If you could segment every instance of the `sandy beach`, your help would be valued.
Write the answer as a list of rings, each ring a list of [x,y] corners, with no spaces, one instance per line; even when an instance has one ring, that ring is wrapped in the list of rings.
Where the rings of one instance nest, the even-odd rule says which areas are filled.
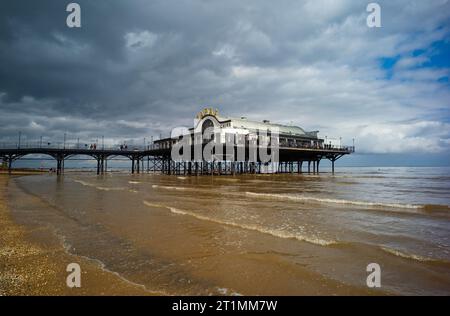
[[[39,234],[49,239],[44,243],[39,242],[32,238],[34,232],[16,224],[13,220],[7,206],[7,187],[9,179],[17,175],[8,176],[0,173],[0,232],[0,289],[0,295],[147,295],[151,294],[140,286],[136,286],[125,281],[115,274],[103,270],[99,264],[91,260],[68,254],[60,243],[50,231],[40,231]],[[68,274],[66,270],[67,265],[72,262],[77,263],[82,267],[81,288],[70,288],[66,286],[66,278]]]

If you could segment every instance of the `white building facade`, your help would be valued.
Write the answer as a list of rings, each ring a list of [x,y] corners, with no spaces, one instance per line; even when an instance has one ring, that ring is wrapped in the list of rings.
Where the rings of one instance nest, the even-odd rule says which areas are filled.
[[[183,135],[175,134],[168,138],[155,141],[156,146],[160,148],[170,148],[182,137],[190,136],[189,143],[190,145],[206,143],[213,141],[220,144],[228,144],[241,145],[256,144],[259,146],[268,146],[276,144],[280,147],[309,148],[321,149],[324,145],[324,140],[318,137],[318,131],[306,131],[300,127],[272,123],[268,120],[264,120],[260,122],[249,120],[245,117],[236,118],[224,117],[219,114],[218,110],[207,108],[197,114],[194,122],[194,127],[184,131]]]

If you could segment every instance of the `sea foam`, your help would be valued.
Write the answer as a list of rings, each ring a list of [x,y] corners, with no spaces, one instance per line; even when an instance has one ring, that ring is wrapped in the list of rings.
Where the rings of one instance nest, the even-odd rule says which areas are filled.
[[[423,208],[423,205],[392,203],[371,202],[367,201],[359,201],[339,199],[322,198],[305,196],[295,195],[280,194],[262,193],[246,192],[247,197],[248,196],[273,199],[285,199],[297,201],[308,202],[324,203],[329,204],[335,204],[352,205],[366,207],[387,207],[392,208],[415,209],[419,209]]]
[[[313,236],[308,236],[302,235],[295,233],[289,232],[273,229],[263,227],[259,225],[239,223],[234,222],[226,220],[218,219],[188,211],[164,205],[156,204],[146,201],[142,201],[146,205],[152,207],[166,208],[167,209],[174,214],[190,216],[200,220],[207,221],[215,223],[239,228],[258,232],[271,235],[275,237],[287,239],[294,239],[318,245],[325,246],[333,245],[339,242],[332,240],[326,240]]]

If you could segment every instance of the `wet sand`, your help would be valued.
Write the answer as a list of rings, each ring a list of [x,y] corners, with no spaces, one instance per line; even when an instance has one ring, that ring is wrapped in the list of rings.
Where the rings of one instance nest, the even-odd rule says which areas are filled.
[[[103,270],[101,266],[94,261],[73,255],[67,253],[61,244],[49,229],[43,228],[38,232],[32,230],[28,230],[23,226],[16,224],[12,219],[6,204],[7,193],[6,189],[10,176],[0,173],[0,295],[148,295],[152,294],[141,287],[129,283],[113,273]],[[67,265],[72,262],[77,263],[82,267],[81,288],[70,288],[66,286],[66,280],[68,273],[66,269]],[[37,232],[40,236],[39,242],[33,237]]]

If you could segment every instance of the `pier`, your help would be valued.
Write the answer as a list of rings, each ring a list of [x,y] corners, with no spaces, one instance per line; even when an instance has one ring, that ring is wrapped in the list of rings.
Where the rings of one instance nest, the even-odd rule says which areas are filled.
[[[340,158],[355,151],[355,146],[341,146],[341,137],[338,144],[333,144],[330,138],[321,139],[318,135],[318,131],[307,131],[297,126],[277,124],[266,120],[260,122],[248,120],[246,117],[234,118],[220,116],[217,109],[207,108],[198,113],[194,121],[194,126],[180,135],[159,139],[148,144],[144,141],[144,146],[134,146],[120,145],[104,146],[103,137],[101,146],[97,141],[89,146],[78,141],[71,144],[66,142],[66,134],[62,143],[42,142],[42,138],[37,142],[21,143],[21,132],[17,144],[6,145],[0,143],[0,159],[5,167],[11,172],[13,162],[29,155],[49,156],[56,161],[56,174],[64,174],[65,162],[78,156],[87,156],[97,162],[96,171],[98,175],[107,172],[108,160],[121,157],[131,161],[131,173],[152,172],[159,172],[170,175],[226,175],[260,173],[318,173],[321,160],[326,159],[330,160],[333,174],[335,170],[335,162]],[[207,150],[206,158],[198,153],[204,154],[205,147]],[[272,154],[270,161],[266,158]],[[275,150],[277,155],[272,155]]]
[[[227,175],[270,172],[275,173],[319,173],[321,160],[326,159],[331,161],[333,173],[335,169],[335,161],[343,156],[354,152],[354,146],[326,148],[279,147],[279,161],[270,165],[266,165],[257,159],[253,162],[247,159],[240,161],[225,156],[219,157],[215,156],[213,161],[196,161],[192,160],[180,161],[171,160],[171,147],[161,148],[152,144],[145,148],[133,149],[104,148],[100,149],[41,147],[9,148],[0,148],[0,159],[6,167],[10,173],[13,167],[13,162],[31,155],[47,156],[53,158],[56,163],[56,174],[64,174],[66,161],[77,156],[87,156],[97,162],[96,173],[101,174],[106,173],[108,160],[117,157],[128,158],[131,164],[130,169],[131,173],[152,172],[158,172],[170,175]],[[243,149],[248,159],[249,146]],[[240,149],[235,147],[236,152]]]

